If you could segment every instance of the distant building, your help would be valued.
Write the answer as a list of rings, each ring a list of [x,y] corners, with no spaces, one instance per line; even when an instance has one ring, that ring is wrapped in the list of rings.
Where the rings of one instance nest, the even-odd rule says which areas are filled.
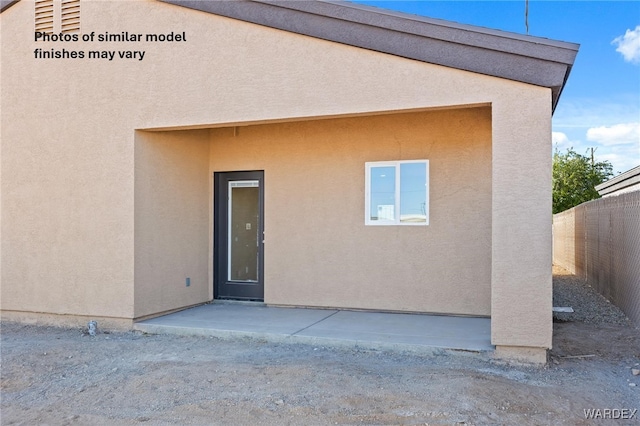
[[[640,166],[637,166],[595,187],[595,188],[602,197],[616,196],[622,194],[636,191],[640,191]]]

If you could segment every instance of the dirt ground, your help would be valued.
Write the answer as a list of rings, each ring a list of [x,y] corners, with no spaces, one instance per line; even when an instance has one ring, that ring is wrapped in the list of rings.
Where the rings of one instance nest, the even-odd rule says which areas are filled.
[[[634,376],[631,369],[640,369],[640,331],[627,321],[596,315],[596,321],[575,320],[565,316],[554,322],[554,345],[547,368],[536,368],[501,364],[484,354],[449,351],[420,354],[275,343],[243,339],[229,341],[210,338],[102,332],[92,338],[84,330],[1,323],[1,425],[205,425],[216,424],[251,425],[323,425],[327,424],[410,425],[513,425],[640,424],[640,413],[631,414],[640,408],[640,376]],[[554,286],[585,293],[584,283],[572,276],[556,272]],[[598,410],[601,416],[633,417],[619,420],[585,419],[585,410]],[[588,304],[606,307],[594,292]],[[574,306],[578,320],[580,307]]]

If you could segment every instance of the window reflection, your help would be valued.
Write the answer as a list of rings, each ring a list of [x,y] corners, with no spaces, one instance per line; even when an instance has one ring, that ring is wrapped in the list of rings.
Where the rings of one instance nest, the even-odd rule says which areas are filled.
[[[405,161],[371,162],[365,164],[368,178],[367,185],[367,199],[365,223],[371,225],[397,225],[404,224],[409,225],[418,224],[427,225],[429,221],[428,181],[429,177],[429,160],[409,160]]]
[[[426,184],[427,180],[426,171],[426,167],[424,163],[400,163],[400,222],[426,222]]]
[[[371,167],[370,200],[370,215],[371,220],[395,220],[395,203],[396,173],[394,165],[384,167]]]

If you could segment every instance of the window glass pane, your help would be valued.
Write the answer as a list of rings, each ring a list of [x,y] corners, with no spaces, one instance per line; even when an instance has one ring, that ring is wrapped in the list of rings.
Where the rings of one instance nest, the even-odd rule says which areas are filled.
[[[426,190],[427,180],[426,167],[425,163],[400,163],[400,222],[409,222],[422,223],[426,222],[427,213],[426,210]]]
[[[259,259],[258,245],[259,219],[259,181],[238,181],[229,183],[229,221],[228,228],[229,232],[228,239],[229,243],[228,254],[228,281],[247,281],[254,282],[258,281]]]
[[[382,167],[370,167],[370,220],[395,220],[395,166],[384,166]]]

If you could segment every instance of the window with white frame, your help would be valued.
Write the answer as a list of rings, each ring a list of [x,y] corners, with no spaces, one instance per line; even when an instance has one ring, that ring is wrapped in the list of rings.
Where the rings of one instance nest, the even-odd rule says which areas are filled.
[[[365,225],[428,225],[429,221],[429,160],[409,160],[403,161],[368,162],[365,165],[366,182],[365,187]]]

